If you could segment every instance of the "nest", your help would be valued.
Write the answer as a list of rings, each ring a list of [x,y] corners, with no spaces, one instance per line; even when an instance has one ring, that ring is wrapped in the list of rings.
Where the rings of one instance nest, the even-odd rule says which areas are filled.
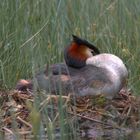
[[[105,135],[111,135],[112,130],[119,131],[123,130],[127,130],[123,128],[139,128],[139,112],[140,102],[139,98],[131,94],[131,92],[125,89],[123,89],[116,98],[112,100],[108,100],[101,96],[94,97],[90,96],[75,98],[71,96],[67,96],[53,95],[43,95],[43,97],[39,107],[39,111],[44,109],[42,108],[47,106],[50,109],[54,110],[53,118],[49,117],[57,122],[60,114],[58,113],[59,111],[58,106],[60,98],[63,104],[62,106],[66,111],[69,117],[70,122],[79,124],[78,125],[77,131],[81,137],[87,137],[87,132],[90,137],[95,137],[98,135],[102,136]],[[13,121],[16,126],[16,132],[18,128],[18,133],[22,135],[30,135],[30,138],[33,134],[33,127],[30,115],[33,110],[33,106],[35,98],[34,94],[29,91],[22,92],[20,91],[15,90],[11,91],[0,91],[1,99],[0,97],[1,111],[1,132],[5,135],[9,134],[14,136],[13,125]],[[58,128],[59,124],[60,123],[56,123]]]

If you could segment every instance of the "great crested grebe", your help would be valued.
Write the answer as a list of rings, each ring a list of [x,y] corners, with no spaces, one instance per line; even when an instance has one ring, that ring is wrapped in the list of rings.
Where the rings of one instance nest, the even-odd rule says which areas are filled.
[[[106,97],[111,99],[116,96],[119,92],[124,86],[127,79],[128,73],[126,68],[122,60],[118,57],[112,54],[108,54],[106,53],[100,54],[99,50],[93,45],[87,41],[73,35],[73,39],[71,43],[68,47],[65,48],[64,52],[64,56],[66,64],[65,63],[55,64],[51,66],[50,67],[51,74],[48,74],[48,73],[47,69],[41,71],[36,74],[36,78],[38,85],[40,88],[45,90],[49,93],[57,94],[57,93],[61,91],[62,95],[66,95],[69,93],[71,93],[77,96],[99,95],[100,94],[104,95]],[[17,88],[17,89],[21,89],[19,87],[23,87],[22,81],[17,84]],[[24,81],[24,87],[29,87],[27,86],[32,84],[29,81],[28,84]]]

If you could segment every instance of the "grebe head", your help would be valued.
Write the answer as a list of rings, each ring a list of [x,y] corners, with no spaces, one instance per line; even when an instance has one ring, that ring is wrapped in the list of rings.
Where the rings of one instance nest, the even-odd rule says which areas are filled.
[[[81,68],[85,66],[86,64],[86,62],[87,58],[91,57],[95,55],[100,54],[99,50],[92,44],[85,40],[78,37],[74,35],[72,35],[73,37],[73,39],[70,45],[67,47],[66,48],[64,51],[64,55],[65,61],[67,65],[75,68]]]

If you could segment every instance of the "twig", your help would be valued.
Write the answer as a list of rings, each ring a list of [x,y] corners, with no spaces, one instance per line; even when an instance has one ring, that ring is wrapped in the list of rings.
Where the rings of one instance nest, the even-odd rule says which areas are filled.
[[[32,125],[27,122],[20,117],[18,115],[17,120],[18,120],[23,123],[27,126],[31,128],[32,128]]]
[[[9,129],[5,127],[2,127],[2,131],[3,130],[13,135],[14,137],[14,133]]]
[[[112,127],[120,130],[121,129],[117,126],[113,126],[112,124],[105,123],[96,119],[90,118],[86,116],[83,116],[79,114],[75,114],[71,112],[67,112],[70,114],[75,115],[84,119],[88,120],[93,121],[100,124],[110,126]]]
[[[132,106],[130,105],[127,112],[126,117],[121,125],[122,126],[124,126],[128,118],[128,116],[129,116],[132,109]]]
[[[116,117],[111,114],[104,113],[97,110],[96,111],[92,110],[87,110],[93,113],[99,113],[101,115],[113,118],[114,118]]]

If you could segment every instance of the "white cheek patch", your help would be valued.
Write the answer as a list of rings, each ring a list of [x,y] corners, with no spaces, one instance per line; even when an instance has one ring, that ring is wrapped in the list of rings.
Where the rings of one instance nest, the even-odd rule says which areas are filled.
[[[91,52],[92,50],[88,48],[86,50],[86,55],[87,53],[88,57],[92,57],[93,55]]]

